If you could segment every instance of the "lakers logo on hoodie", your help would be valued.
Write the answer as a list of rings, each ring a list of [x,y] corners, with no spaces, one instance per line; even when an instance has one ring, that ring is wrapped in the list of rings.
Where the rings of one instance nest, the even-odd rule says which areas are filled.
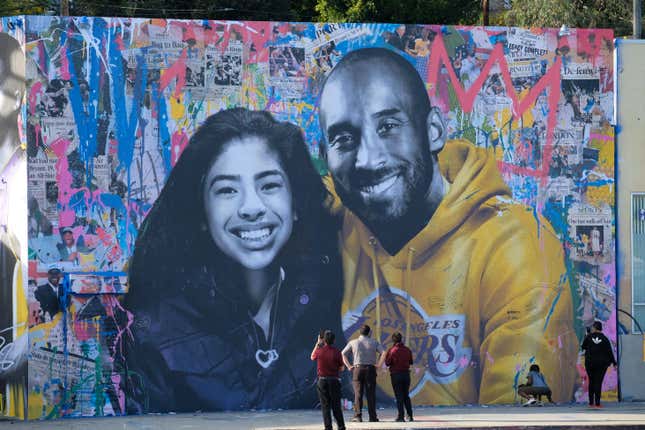
[[[391,335],[396,332],[409,333],[409,339],[404,339],[413,352],[412,382],[410,389],[412,396],[421,391],[426,384],[446,384],[456,381],[471,364],[472,350],[464,344],[465,338],[466,316],[455,314],[429,316],[414,298],[409,297],[410,309],[409,317],[407,313],[408,295],[400,289],[389,287],[382,289],[380,293],[381,309],[380,342],[388,348],[391,343]],[[369,324],[374,330],[375,337],[378,325],[376,314],[376,291],[366,297],[357,308],[348,311],[343,318],[343,330],[347,338],[355,337],[363,324]],[[406,328],[409,320],[409,330]]]

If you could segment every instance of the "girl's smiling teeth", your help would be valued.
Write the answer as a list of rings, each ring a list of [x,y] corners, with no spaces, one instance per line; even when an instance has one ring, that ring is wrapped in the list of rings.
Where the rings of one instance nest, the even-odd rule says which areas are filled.
[[[233,232],[235,235],[244,240],[255,241],[260,241],[265,239],[269,237],[273,229],[269,227],[260,227],[262,228],[250,229],[235,229]]]

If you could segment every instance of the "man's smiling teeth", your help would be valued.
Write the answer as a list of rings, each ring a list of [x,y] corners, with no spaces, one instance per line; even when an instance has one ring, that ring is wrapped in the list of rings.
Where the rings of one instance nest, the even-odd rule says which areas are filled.
[[[237,234],[240,238],[246,240],[258,241],[268,238],[271,233],[271,229],[267,227],[268,228],[264,228],[253,230],[240,230]]]
[[[365,194],[377,194],[385,191],[391,187],[395,183],[398,178],[398,175],[394,175],[385,179],[380,182],[373,185],[365,186],[361,187],[361,192]]]

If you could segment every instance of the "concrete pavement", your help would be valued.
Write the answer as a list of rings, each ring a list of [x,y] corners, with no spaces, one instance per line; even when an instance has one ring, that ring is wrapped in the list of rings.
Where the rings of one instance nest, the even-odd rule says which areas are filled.
[[[590,410],[582,405],[565,405],[524,408],[520,406],[424,407],[415,408],[415,423],[393,423],[396,413],[394,409],[382,409],[378,411],[380,423],[350,423],[351,411],[344,412],[348,430],[421,429],[507,429],[511,428],[534,429],[590,429],[597,430],[608,429],[645,429],[645,403],[610,403],[600,410]],[[323,428],[320,410],[258,411],[154,415],[119,417],[87,418],[24,422],[5,420],[0,421],[0,429],[40,429],[105,430],[109,429],[140,430],[200,429],[213,430],[242,430],[246,429],[279,430],[319,430]]]

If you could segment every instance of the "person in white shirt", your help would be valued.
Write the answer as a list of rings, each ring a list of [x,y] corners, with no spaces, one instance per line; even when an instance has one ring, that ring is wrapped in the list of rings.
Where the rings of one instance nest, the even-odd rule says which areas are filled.
[[[360,336],[356,339],[350,341],[342,351],[343,359],[345,365],[352,373],[352,382],[355,396],[354,403],[355,416],[351,421],[362,422],[362,415],[363,393],[366,393],[369,418],[370,423],[379,421],[376,414],[375,398],[376,396],[376,363],[383,351],[382,346],[375,340],[369,337],[372,329],[367,325],[364,325],[360,331]],[[348,357],[350,351],[352,356],[352,363],[350,364]]]

